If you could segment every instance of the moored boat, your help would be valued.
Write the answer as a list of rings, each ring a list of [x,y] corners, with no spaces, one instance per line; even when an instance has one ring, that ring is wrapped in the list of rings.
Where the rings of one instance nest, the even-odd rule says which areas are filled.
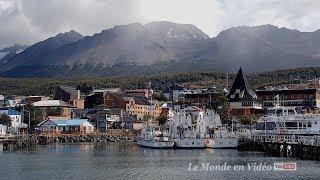
[[[217,137],[209,139],[205,139],[205,146],[209,148],[219,149],[228,148],[237,148],[238,146],[238,138],[234,136],[226,136],[222,137]]]
[[[173,148],[174,144],[174,142],[173,141],[165,140],[150,140],[138,139],[137,142],[139,146],[147,147],[152,148]]]
[[[142,130],[140,136],[137,141],[137,144],[140,146],[152,148],[173,148],[174,144],[170,137],[168,137],[166,133],[161,131],[160,128],[160,127],[155,126],[151,126],[145,125],[145,126]]]
[[[267,114],[259,119],[253,131],[253,134],[272,134],[293,135],[320,135],[320,115],[310,114],[304,114],[298,113],[294,107],[285,107],[277,105],[275,107],[269,108]]]
[[[203,139],[193,138],[185,138],[181,139],[176,139],[172,140],[174,141],[174,146],[178,148],[205,148],[204,140]]]

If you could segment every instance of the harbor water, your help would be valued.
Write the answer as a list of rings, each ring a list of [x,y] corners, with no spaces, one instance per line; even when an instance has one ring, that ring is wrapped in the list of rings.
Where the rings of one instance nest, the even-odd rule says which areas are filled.
[[[80,144],[57,144],[38,146],[30,150],[9,152],[0,152],[0,179],[220,179],[280,179],[284,177],[287,179],[320,179],[320,163],[316,161],[307,161],[289,158],[269,157],[260,152],[243,152],[232,149],[154,149],[142,148],[132,143],[82,143]],[[274,163],[286,163],[291,162],[296,163],[296,171],[276,171],[273,167]],[[261,164],[266,166],[266,168],[261,168]],[[239,169],[234,167],[244,167]]]

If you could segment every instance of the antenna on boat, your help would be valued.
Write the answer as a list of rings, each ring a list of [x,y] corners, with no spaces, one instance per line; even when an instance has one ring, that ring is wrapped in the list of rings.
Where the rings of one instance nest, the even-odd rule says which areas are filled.
[[[274,105],[276,107],[280,106],[280,98],[279,94],[275,96],[274,99],[275,100]]]

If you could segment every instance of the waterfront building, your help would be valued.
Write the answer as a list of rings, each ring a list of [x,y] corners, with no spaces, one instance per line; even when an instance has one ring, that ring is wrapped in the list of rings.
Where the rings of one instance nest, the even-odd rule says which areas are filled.
[[[33,103],[33,106],[42,108],[45,114],[45,116],[51,116],[49,115],[68,117],[70,118],[71,116],[71,109],[75,107],[63,101],[59,100],[48,100],[44,101],[40,101]]]
[[[120,108],[111,108],[108,114],[108,126],[109,124],[111,128],[116,129],[122,129],[120,128],[128,129],[132,129],[139,130],[140,126],[141,126],[142,129],[142,121],[137,118],[137,115],[129,113],[129,112],[124,110]]]
[[[122,93],[118,93],[108,92],[104,98],[104,104],[106,108],[120,108],[125,110],[126,108],[126,104],[128,103],[129,99],[127,96]]]
[[[175,85],[177,84],[173,85],[172,85],[166,88],[167,89],[163,92],[165,96],[169,101],[173,101],[173,102],[177,101],[180,94],[184,92],[185,92],[185,93],[189,91],[187,90],[183,87],[179,85]]]
[[[61,100],[69,103],[70,104],[71,104],[79,109],[84,109],[84,101],[85,100],[81,99],[81,95],[80,90],[75,89],[74,87],[66,86],[59,86],[54,97],[55,100]]]
[[[142,120],[144,116],[152,116],[157,117],[161,114],[161,109],[160,105],[158,101],[149,99],[144,96],[126,96],[125,94],[121,93],[113,93],[109,92],[105,97],[105,107],[110,108],[117,108],[122,109],[128,112],[133,115],[136,115],[138,120]]]
[[[229,106],[230,110],[229,111],[229,115],[233,116],[252,115],[261,113],[262,109],[262,105],[261,104],[258,100],[257,96],[248,86],[248,85],[245,80],[242,69],[241,67],[238,72],[231,88],[227,96],[229,102]]]
[[[102,105],[103,103],[103,97],[104,97],[103,93],[92,93],[90,94],[85,97],[84,108],[87,109],[91,109],[98,105]]]
[[[209,89],[205,90],[200,90],[195,93],[192,93],[180,94],[178,101],[174,104],[176,104],[182,107],[195,106],[199,107],[203,107],[212,108],[216,103],[214,102],[220,101],[221,97],[225,97],[226,92],[225,89]]]
[[[47,101],[51,98],[44,96],[28,96],[21,100],[21,104],[32,104],[39,101]]]
[[[89,122],[88,119],[52,119],[50,120],[46,120],[42,122],[37,125],[38,128],[41,133],[66,133],[68,134],[73,133],[79,134],[77,133],[84,134],[93,133],[94,131],[94,125]]]
[[[128,90],[124,91],[124,95],[129,96],[142,96],[148,98],[150,97],[149,90],[150,89],[136,89],[132,90]]]
[[[10,132],[12,133],[19,134],[21,129],[23,129],[27,128],[27,125],[22,122],[22,113],[11,108],[0,108],[0,114],[4,114],[8,115],[11,119],[11,125],[12,126],[8,127]]]
[[[320,107],[320,89],[317,89],[313,88],[311,89],[273,89],[257,90],[256,93],[258,97],[258,100],[262,102],[263,109],[264,108],[269,108],[274,106],[276,102],[276,100],[279,101],[280,105],[283,106],[292,106],[308,112],[313,112],[317,111]],[[278,97],[277,99],[274,97]]]
[[[154,100],[150,100],[142,96],[135,96],[131,97],[128,97],[128,102],[126,105],[126,112],[127,110],[130,114],[134,114],[137,115],[137,119],[142,120],[144,120],[144,117],[149,116],[156,117],[160,116],[162,110],[160,105],[158,101]]]

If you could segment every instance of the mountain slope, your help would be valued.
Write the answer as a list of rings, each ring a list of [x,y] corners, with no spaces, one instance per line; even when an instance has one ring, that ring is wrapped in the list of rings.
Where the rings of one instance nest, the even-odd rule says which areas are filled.
[[[10,46],[12,47],[7,47],[0,50],[0,64],[3,65],[7,63],[8,61],[9,60],[17,54],[23,51],[27,48],[29,47],[25,45],[14,44],[16,45]]]
[[[80,34],[74,31],[69,31],[71,32],[61,33],[55,36],[45,40],[37,43],[33,45],[17,55],[10,59],[10,61],[3,66],[0,70],[5,71],[3,70],[8,70],[15,67],[23,65],[30,64],[34,63],[37,64],[43,60],[39,57],[41,57],[47,54],[48,54],[55,49],[64,45],[72,43],[77,41],[83,38],[84,37]]]
[[[246,67],[246,69],[252,72],[271,71],[271,70],[292,68],[301,67],[305,67],[320,66],[320,60],[316,57],[300,48],[300,54],[297,50],[286,48],[290,46],[294,47],[298,47],[294,44],[300,44],[300,41],[295,42],[286,40],[292,38],[302,32],[286,29],[284,34],[283,29],[268,25],[263,26],[253,27],[242,27],[232,28],[221,32],[214,40],[219,48],[215,58],[219,60],[218,64],[222,65],[220,69],[228,71],[235,71],[240,66]],[[231,66],[226,66],[222,64],[231,64]]]
[[[228,29],[219,33],[217,37],[211,38],[204,33],[194,25],[168,22],[154,22],[144,25],[137,23],[118,26],[84,38],[76,32],[68,32],[73,35],[66,35],[68,41],[63,41],[57,36],[34,45],[12,58],[6,66],[2,76],[19,77],[47,77],[66,76],[89,75],[112,76],[116,75],[147,74],[166,72],[199,71],[237,71],[240,65],[250,72],[257,72],[300,67],[311,67],[320,66],[320,31],[310,32],[304,32],[268,25],[250,27],[242,26]]]

